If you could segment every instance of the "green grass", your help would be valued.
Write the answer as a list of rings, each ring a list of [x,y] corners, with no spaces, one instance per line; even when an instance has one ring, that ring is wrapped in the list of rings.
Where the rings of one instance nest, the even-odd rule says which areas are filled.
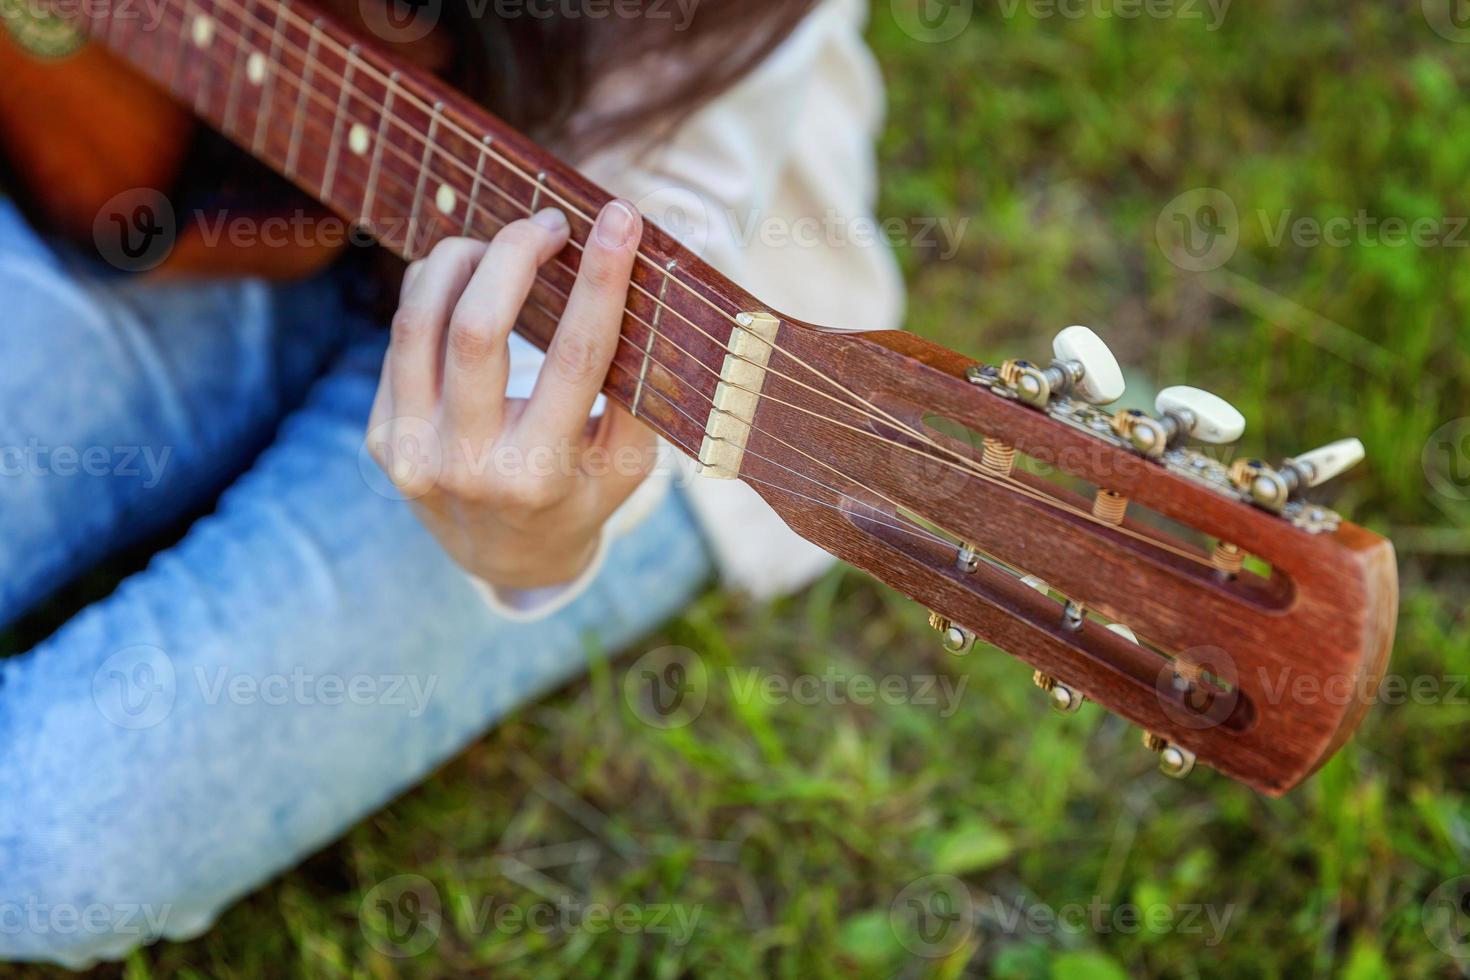
[[[125,976],[960,976],[1458,976],[1464,967],[1431,944],[1420,910],[1440,882],[1470,872],[1470,690],[1436,703],[1375,706],[1356,740],[1308,784],[1284,800],[1268,801],[1206,770],[1179,784],[1156,775],[1134,729],[1090,705],[1070,719],[1045,712],[1022,664],[992,650],[957,659],[940,652],[920,610],[853,572],[838,571],[801,596],[766,609],[711,594],[642,648],[678,644],[699,652],[711,673],[709,704],[693,724],[666,732],[640,723],[622,697],[623,658],[502,726],[417,789],[302,866],[238,904],[201,940],[135,954]],[[1470,506],[1428,488],[1421,454],[1437,427],[1470,411],[1470,230],[1459,245],[1307,247],[1271,240],[1279,215],[1433,218],[1470,214],[1470,48],[1432,32],[1416,3],[1263,1],[1232,6],[1218,32],[1196,19],[1003,17],[1003,5],[982,3],[969,29],[942,45],[914,42],[879,2],[871,34],[890,82],[891,120],[883,144],[885,215],[974,218],[954,258],[906,246],[912,330],[980,356],[1042,352],[1055,329],[1077,321],[1099,327],[1143,380],[1203,385],[1231,397],[1251,420],[1246,445],[1271,458],[1358,433],[1370,462],[1337,488],[1336,505],[1399,543],[1404,599],[1392,672],[1452,684],[1470,674]],[[475,921],[484,899],[526,909],[546,899],[502,873],[504,852],[579,840],[592,858],[549,870],[548,894],[573,893],[651,916],[668,904],[699,916],[687,943],[658,931],[497,929]],[[775,704],[740,698],[728,678],[753,667],[770,674],[936,675],[964,688],[958,713],[920,704]],[[1239,249],[1221,269],[1193,273],[1172,265],[1156,242],[1156,219],[1175,196],[1202,186],[1223,190],[1239,212]],[[947,957],[913,956],[889,913],[907,884],[935,872],[961,878],[981,914]],[[404,873],[426,878],[446,912],[427,951],[401,960],[377,951],[359,913],[375,884]],[[1032,910],[1096,904],[1229,914],[1217,944],[1207,917],[1193,927],[1029,929],[1008,919],[1018,902]]]

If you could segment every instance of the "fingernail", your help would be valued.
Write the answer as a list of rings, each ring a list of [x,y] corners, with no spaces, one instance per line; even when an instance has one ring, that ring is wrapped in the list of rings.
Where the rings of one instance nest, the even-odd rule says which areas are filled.
[[[603,209],[596,223],[595,232],[598,243],[607,248],[619,248],[627,244],[634,232],[636,223],[636,215],[627,204],[619,200],[614,200]]]
[[[531,217],[531,221],[541,227],[553,233],[559,234],[567,231],[569,227],[568,220],[563,212],[559,209],[553,207],[541,210]]]

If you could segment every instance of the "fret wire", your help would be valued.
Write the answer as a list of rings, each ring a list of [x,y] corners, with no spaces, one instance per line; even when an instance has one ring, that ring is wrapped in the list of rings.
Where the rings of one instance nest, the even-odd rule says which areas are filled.
[[[193,4],[193,0],[184,0],[183,19],[179,32],[179,43],[175,46],[176,54],[168,85],[171,91],[177,92],[180,87],[180,76],[191,41],[189,10]]]
[[[257,109],[257,121],[252,147],[255,156],[260,157],[260,145],[265,135],[273,104],[274,85],[276,76],[276,66],[279,62],[283,27],[283,14],[290,13],[289,0],[280,0],[275,16],[265,73],[262,83],[261,105]]]
[[[631,414],[637,418],[655,341],[658,335],[658,330],[670,276],[675,272],[679,260],[673,259],[665,266],[664,277],[659,289],[652,320],[649,324],[649,334],[631,408]]]
[[[374,140],[373,155],[362,208],[362,226],[373,227],[372,206],[381,165],[387,123],[392,114],[392,106],[398,85],[399,73],[395,71],[390,74],[384,102],[380,109],[377,133]]]
[[[325,200],[330,201],[337,165],[341,150],[341,139],[347,100],[352,89],[351,80],[356,67],[360,48],[354,43],[348,51],[339,97],[322,188],[322,195]]]
[[[417,182],[413,195],[409,225],[405,246],[409,260],[418,258],[418,245],[416,236],[424,190],[431,161],[431,152],[443,109],[443,102],[436,102],[430,122],[425,148],[420,164]]]
[[[200,72],[200,81],[195,91],[193,102],[193,107],[196,113],[201,116],[209,116],[208,107],[212,101],[211,89],[216,76],[213,72],[205,70]],[[196,9],[196,17],[208,17],[211,23],[217,22],[217,17],[213,6],[214,0],[190,0]],[[210,4],[209,13],[205,12],[204,3]],[[192,25],[190,25],[191,43],[193,43],[192,32]]]
[[[221,128],[232,135],[237,135],[235,127],[235,116],[238,111],[239,91],[241,80],[241,65],[245,59],[248,46],[247,27],[244,19],[249,16],[248,8],[251,0],[241,0],[240,8],[241,20],[241,30],[236,39],[236,53],[233,67],[231,72],[225,111]]]
[[[471,189],[466,208],[466,216],[462,236],[468,236],[474,219],[474,212],[477,206],[477,201],[489,148],[493,143],[493,137],[486,135],[482,139]]]
[[[545,185],[547,174],[543,171],[537,175],[534,193],[530,207],[530,211],[533,215],[539,208],[540,197]]]
[[[303,122],[306,112],[306,101],[308,94],[312,91],[310,79],[317,66],[316,59],[322,20],[318,16],[311,24],[307,51],[303,60],[303,73],[299,80],[298,95],[285,167],[288,178],[296,179]]]

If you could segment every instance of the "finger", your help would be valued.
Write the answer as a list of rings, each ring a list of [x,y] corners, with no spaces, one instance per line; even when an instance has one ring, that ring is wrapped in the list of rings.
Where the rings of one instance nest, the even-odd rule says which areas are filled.
[[[604,208],[588,238],[580,269],[517,434],[522,445],[578,444],[584,425],[606,377],[618,343],[628,295],[630,277],[642,232],[642,217],[625,201],[613,201]]]
[[[511,222],[494,237],[453,311],[449,321],[441,406],[447,435],[479,447],[498,436],[503,425],[505,395],[509,365],[507,339],[536,279],[537,271],[566,245],[570,229],[565,215],[557,209],[545,209],[529,219]]]
[[[622,407],[609,404],[588,450],[583,455],[582,464],[595,498],[595,513],[605,520],[628,498],[656,467],[658,459],[658,440],[652,430]]]
[[[387,370],[395,416],[433,420],[440,383],[440,355],[443,333],[449,316],[486,248],[485,244],[462,238],[442,240],[405,284],[403,296],[392,323]]]

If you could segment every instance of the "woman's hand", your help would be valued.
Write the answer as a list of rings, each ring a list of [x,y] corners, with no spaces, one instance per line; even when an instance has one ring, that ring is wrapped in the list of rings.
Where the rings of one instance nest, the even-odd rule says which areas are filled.
[[[488,246],[468,239],[447,239],[408,269],[369,426],[369,450],[447,552],[469,572],[498,589],[533,589],[575,580],[596,554],[602,525],[653,468],[657,446],[652,431],[612,404],[596,423],[588,420],[617,348],[642,222],[634,207],[616,200],[603,210],[588,241],[574,287],[529,401],[506,398],[509,363],[507,340],[539,269],[568,243],[566,216],[553,208],[505,227]]]

